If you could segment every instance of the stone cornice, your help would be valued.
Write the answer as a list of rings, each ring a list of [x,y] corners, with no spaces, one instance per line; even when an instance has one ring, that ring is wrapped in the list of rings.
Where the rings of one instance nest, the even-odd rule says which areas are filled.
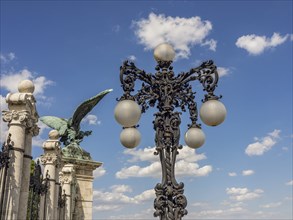
[[[104,163],[100,162],[99,162],[91,160],[82,160],[74,158],[62,157],[62,162],[63,160],[64,164],[74,164],[77,168],[81,169],[80,168],[91,170],[94,170],[99,167]]]

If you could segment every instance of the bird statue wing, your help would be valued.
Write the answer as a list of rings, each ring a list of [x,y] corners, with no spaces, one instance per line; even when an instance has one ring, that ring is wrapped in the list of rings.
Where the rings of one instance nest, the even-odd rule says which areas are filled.
[[[53,116],[44,116],[40,118],[40,122],[41,121],[48,126],[58,131],[59,135],[62,136],[66,133],[66,131],[68,128],[68,121],[66,119],[60,118]]]
[[[80,105],[78,107],[75,111],[72,118],[72,122],[71,126],[77,131],[79,131],[79,126],[82,119],[94,108],[105,95],[112,91],[112,89],[108,89],[101,92],[95,96],[84,102]]]

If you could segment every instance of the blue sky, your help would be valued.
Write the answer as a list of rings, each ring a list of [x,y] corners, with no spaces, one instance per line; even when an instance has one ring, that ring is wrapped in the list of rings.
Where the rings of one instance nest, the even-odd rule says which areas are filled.
[[[51,115],[67,118],[71,117],[76,107],[85,100],[106,89],[114,89],[95,108],[83,123],[81,128],[93,130],[93,135],[85,139],[81,144],[95,160],[103,162],[103,166],[95,172],[94,189],[94,219],[152,219],[154,193],[152,189],[160,180],[158,158],[152,155],[154,144],[154,132],[152,126],[153,114],[157,109],[151,109],[142,115],[139,128],[142,138],[140,145],[132,151],[127,150],[118,142],[121,128],[115,121],[113,114],[117,98],[122,95],[119,79],[119,68],[125,59],[132,59],[139,68],[154,73],[156,64],[153,58],[153,49],[156,44],[168,41],[174,45],[178,57],[173,64],[176,73],[198,66],[202,61],[213,59],[219,69],[221,76],[216,93],[224,95],[222,101],[227,108],[228,114],[225,122],[217,127],[201,126],[206,135],[206,144],[195,151],[185,146],[179,154],[177,170],[177,180],[185,182],[185,194],[188,200],[187,209],[190,213],[183,219],[292,219],[292,41],[292,1],[96,1],[1,1],[1,109],[6,109],[5,98],[7,93],[15,91],[19,81],[26,78],[33,80],[36,86],[37,109],[40,116]],[[40,123],[41,134],[34,139],[33,156],[38,157],[42,152],[41,144],[46,139],[50,130]],[[203,97],[202,89],[198,82],[193,84],[199,106]],[[185,134],[189,121],[189,114],[182,114],[181,134]],[[6,126],[1,119],[1,142],[5,136]]]

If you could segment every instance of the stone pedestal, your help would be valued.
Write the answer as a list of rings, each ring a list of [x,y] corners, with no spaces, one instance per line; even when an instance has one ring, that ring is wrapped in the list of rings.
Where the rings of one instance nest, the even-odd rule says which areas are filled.
[[[42,164],[44,165],[44,174],[49,174],[49,188],[46,197],[45,196],[46,201],[44,201],[44,206],[45,204],[44,211],[46,213],[41,213],[40,217],[41,216],[45,216],[45,220],[53,220],[57,219],[58,196],[58,192],[59,186],[58,188],[59,178],[59,171],[61,160],[61,152],[58,131],[54,130],[52,130],[49,134],[49,140],[45,141],[43,145],[44,153],[41,157]]]
[[[37,102],[32,94],[34,90],[34,86],[32,82],[28,80],[23,80],[18,87],[19,93],[9,93],[6,98],[6,102],[8,103],[8,111],[2,110],[3,120],[8,123],[8,131],[11,135],[11,139],[13,143],[13,147],[10,153],[10,162],[8,172],[5,196],[6,196],[4,203],[6,206],[2,211],[1,215],[3,219],[26,219],[26,210],[28,198],[30,170],[32,136],[38,134],[38,128],[36,124],[38,120],[38,115],[35,104]]]
[[[62,189],[66,195],[66,198],[64,210],[64,214],[61,219],[68,220],[72,220],[75,202],[75,183],[76,185],[75,176],[75,167],[73,164],[69,164],[69,163],[63,166],[62,170],[59,174],[60,184],[61,182]]]
[[[72,218],[74,220],[92,220],[92,214],[93,192],[93,179],[94,181],[93,172],[94,170],[102,165],[102,163],[91,160],[83,160],[83,159],[63,157],[62,159],[65,164],[70,164],[74,165],[75,169],[76,188],[75,193],[75,199],[74,210]]]

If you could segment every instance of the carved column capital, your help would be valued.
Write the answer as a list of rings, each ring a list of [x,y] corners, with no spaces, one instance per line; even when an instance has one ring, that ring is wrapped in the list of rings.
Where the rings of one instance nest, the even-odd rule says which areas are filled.
[[[73,164],[66,164],[62,169],[62,170],[59,174],[59,182],[60,180],[61,185],[68,184],[74,184],[75,182],[75,168]]]
[[[38,124],[34,124],[33,126],[28,128],[28,132],[32,134],[32,136],[37,136],[39,134],[40,128],[36,125]]]
[[[33,127],[35,126],[37,122],[39,117],[36,108],[36,104],[35,106],[36,101],[32,93],[26,93],[20,92],[18,93],[9,93],[6,97],[6,101],[8,104],[8,109],[10,110],[6,110],[2,111],[3,121],[9,123],[9,125],[21,125],[26,127],[27,128]],[[32,134],[38,134],[35,129]]]
[[[57,167],[60,167],[61,160],[61,156],[60,141],[58,140],[59,136],[54,136],[50,135],[50,134],[54,133],[54,130],[50,132],[48,141],[47,139],[43,144],[44,154],[43,156],[42,154],[41,160],[44,165],[49,164],[53,164]]]
[[[41,155],[41,160],[42,164],[46,165],[51,164],[56,165],[58,158],[58,156],[54,153],[46,153],[43,155]]]
[[[21,111],[13,110],[6,110],[2,111],[2,118],[4,122],[8,122],[10,125],[13,124],[17,124],[25,126],[28,124],[26,124],[29,117],[29,112],[25,110],[19,110]]]

